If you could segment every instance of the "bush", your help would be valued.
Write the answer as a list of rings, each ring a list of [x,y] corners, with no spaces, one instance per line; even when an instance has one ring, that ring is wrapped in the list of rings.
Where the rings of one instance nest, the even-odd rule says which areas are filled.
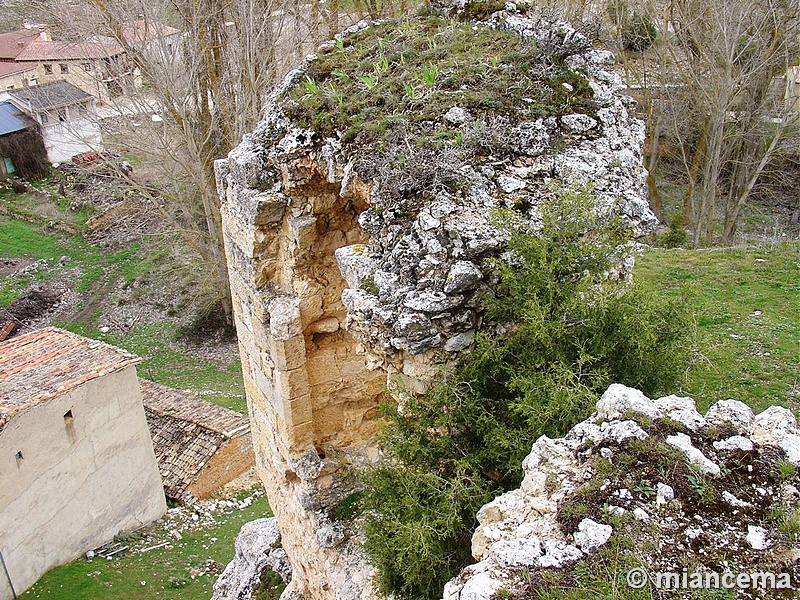
[[[542,210],[543,226],[540,234],[514,233],[509,244],[515,263],[495,262],[500,282],[495,296],[484,298],[490,320],[502,327],[502,335],[478,337],[474,348],[462,356],[457,367],[423,397],[412,398],[399,410],[385,408],[389,423],[379,440],[387,459],[365,475],[365,551],[378,570],[379,589],[400,599],[440,598],[443,584],[471,560],[469,548],[477,509],[496,495],[520,485],[522,461],[539,435],[560,436],[589,415],[598,396],[612,381],[634,386],[651,395],[672,390],[687,366],[692,323],[686,302],[666,303],[641,287],[608,280],[608,264],[618,262],[627,233],[619,220],[605,221],[589,209],[584,193],[566,192]]]
[[[655,233],[650,235],[648,241],[652,246],[667,248],[681,248],[686,247],[689,240],[687,232],[683,224],[683,220],[679,215],[669,220],[669,225],[667,230],[661,233]]]
[[[635,13],[630,20],[622,27],[622,45],[625,50],[636,52],[641,52],[651,47],[654,43],[657,37],[657,31],[653,22],[649,16]]]

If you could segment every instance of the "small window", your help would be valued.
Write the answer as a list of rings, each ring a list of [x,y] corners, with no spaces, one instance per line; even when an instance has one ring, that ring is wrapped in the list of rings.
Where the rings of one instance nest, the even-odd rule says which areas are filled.
[[[29,84],[30,86],[34,86],[38,85],[38,80],[39,79],[33,78],[29,80]]]
[[[69,65],[64,63],[62,63],[59,65],[60,71],[62,74],[68,74],[69,72]]]
[[[47,113],[44,113],[40,114],[40,121],[42,125],[47,125],[49,122],[49,117]]]
[[[53,72],[53,66],[50,64],[43,64],[44,72],[46,74],[52,74]]]
[[[70,408],[64,415],[64,419],[65,425],[69,426],[73,423],[74,419],[72,410]]]
[[[11,90],[15,89],[15,85],[9,85],[8,87],[7,85],[7,90]]]
[[[91,63],[83,63],[82,67],[85,72],[90,72],[92,71],[92,67]]]
[[[15,172],[16,171],[15,167],[11,158],[4,157],[3,159],[6,173],[11,174]]]
[[[15,457],[18,463],[22,461],[24,458],[23,452],[20,449],[15,455]]]
[[[60,108],[57,110],[58,118],[59,122],[65,122],[67,119],[67,113],[66,108]]]

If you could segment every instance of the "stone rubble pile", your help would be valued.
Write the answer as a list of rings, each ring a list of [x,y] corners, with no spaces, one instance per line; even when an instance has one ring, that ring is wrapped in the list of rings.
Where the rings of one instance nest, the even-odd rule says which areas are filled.
[[[692,398],[669,396],[652,400],[637,390],[614,383],[598,400],[595,413],[560,439],[539,438],[523,464],[525,476],[520,488],[500,496],[478,511],[479,525],[472,539],[472,555],[478,560],[445,586],[443,600],[490,600],[500,589],[512,593],[525,584],[520,578],[520,569],[566,568],[598,551],[613,535],[612,525],[587,517],[580,521],[574,531],[564,531],[559,521],[559,509],[574,496],[576,491],[598,476],[593,467],[598,456],[613,462],[631,440],[646,440],[650,435],[636,420],[663,423],[685,430],[665,437],[665,442],[682,453],[686,461],[713,484],[724,485],[721,473],[743,463],[743,457],[764,450],[800,466],[800,441],[797,421],[791,410],[774,406],[755,416],[748,406],[733,399],[716,402],[703,417],[696,409]],[[766,527],[748,522],[755,516],[757,502],[764,506],[787,500],[796,503],[800,493],[790,481],[778,486],[754,483],[735,491],[741,496],[749,494],[750,502],[727,490],[721,493],[721,504],[728,513],[706,518],[691,513],[692,498],[678,498],[675,489],[660,481],[647,497],[623,488],[608,494],[602,510],[606,517],[630,514],[640,522],[655,520],[660,528],[669,531],[680,554],[691,551],[692,544],[705,537],[713,550],[750,554],[776,546],[776,537]],[[800,557],[800,548],[783,549],[784,555]],[[719,439],[707,444],[708,433],[719,432]],[[614,482],[605,480],[599,490],[613,487]],[[680,572],[679,563],[670,566]]]

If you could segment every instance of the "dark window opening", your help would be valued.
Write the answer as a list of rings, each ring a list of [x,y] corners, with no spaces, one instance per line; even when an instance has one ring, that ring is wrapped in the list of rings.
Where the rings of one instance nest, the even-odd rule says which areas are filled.
[[[63,64],[63,63],[59,65],[60,71],[63,74],[68,74],[69,72],[69,68],[68,64]]]
[[[58,114],[58,118],[59,122],[65,122],[67,119],[67,113],[65,108],[61,108],[57,110]]]
[[[50,64],[43,64],[43,66],[45,74],[52,74],[53,72],[53,66]]]
[[[71,425],[74,420],[73,413],[71,409],[64,414],[64,421],[67,426]]]
[[[24,458],[23,453],[21,450],[16,453],[15,457],[18,462],[23,460]]]
[[[92,68],[92,67],[91,63],[84,63],[83,66],[83,70],[87,72],[91,72]]]

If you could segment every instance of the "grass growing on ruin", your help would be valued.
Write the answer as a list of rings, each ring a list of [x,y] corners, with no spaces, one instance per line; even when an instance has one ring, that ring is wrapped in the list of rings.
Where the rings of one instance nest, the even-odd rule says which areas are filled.
[[[638,280],[660,289],[664,297],[670,297],[687,288],[696,300],[698,337],[697,351],[681,392],[694,398],[702,410],[718,400],[731,398],[743,401],[758,411],[774,404],[800,409],[800,242],[787,242],[750,247],[702,250],[677,250],[651,249],[638,258],[634,273]]]
[[[293,91],[287,113],[300,124],[312,128],[324,137],[340,133],[343,141],[364,144],[377,140],[390,129],[414,129],[417,144],[452,142],[458,144],[462,141],[457,129],[443,123],[441,119],[451,106],[459,106],[481,116],[504,115],[513,123],[548,115],[575,112],[592,112],[593,91],[584,77],[559,64],[559,57],[544,57],[534,42],[516,35],[472,23],[432,16],[426,18],[391,20],[337,42],[335,46],[322,49],[317,60],[310,64],[305,80]]]
[[[109,561],[98,558],[89,561],[83,558],[50,571],[20,598],[26,600],[42,599],[51,600],[194,600],[210,598],[217,575],[200,575],[208,561],[214,561],[222,567],[233,558],[235,537],[243,524],[255,519],[271,515],[266,496],[261,496],[245,509],[216,517],[217,525],[183,532],[181,540],[173,540],[170,548],[160,548],[141,554],[129,554]]]

